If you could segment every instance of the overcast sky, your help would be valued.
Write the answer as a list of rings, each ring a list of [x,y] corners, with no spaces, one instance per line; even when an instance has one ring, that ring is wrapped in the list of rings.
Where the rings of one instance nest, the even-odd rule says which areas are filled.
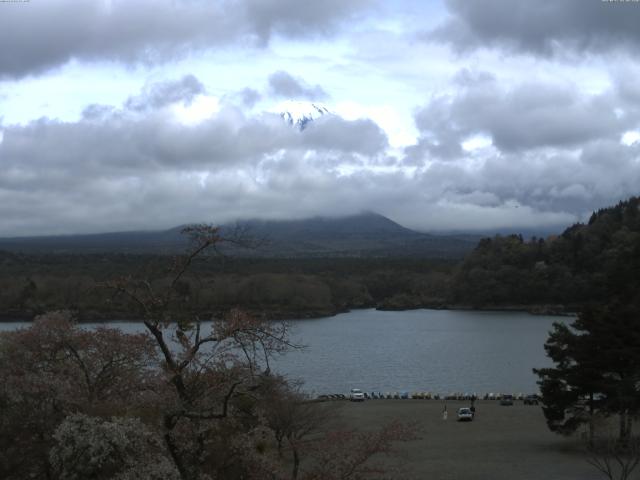
[[[426,231],[513,228],[561,228],[586,219],[591,211],[640,193],[640,2],[588,0],[379,0],[206,0],[33,0],[0,4],[0,236],[71,233],[164,228],[195,221],[220,223],[241,218],[295,218],[377,211],[404,225]],[[317,102],[331,111],[300,132],[279,117],[283,101]]]

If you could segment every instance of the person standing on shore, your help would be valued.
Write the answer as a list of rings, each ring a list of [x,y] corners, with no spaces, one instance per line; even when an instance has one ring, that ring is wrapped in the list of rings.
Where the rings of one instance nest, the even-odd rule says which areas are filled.
[[[442,415],[443,422],[444,421],[446,421],[448,417],[447,407],[445,403],[443,410]]]

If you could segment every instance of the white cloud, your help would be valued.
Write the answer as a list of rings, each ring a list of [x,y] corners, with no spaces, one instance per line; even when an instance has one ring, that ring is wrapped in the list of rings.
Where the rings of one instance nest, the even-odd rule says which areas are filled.
[[[469,137],[460,143],[464,150],[468,152],[473,152],[477,150],[481,150],[486,148],[492,145],[492,141],[490,137],[486,135],[478,134],[474,134]]]
[[[635,143],[640,141],[640,131],[636,130],[626,131],[622,136],[621,141],[624,145],[630,146],[634,144]]]
[[[402,111],[392,105],[387,104],[379,105],[365,105],[352,101],[344,101],[336,104],[333,108],[334,111],[345,119],[352,120],[367,118],[372,120],[380,126],[386,133],[389,138],[390,145],[395,148],[400,148],[415,142],[417,138],[417,131],[411,119]]]
[[[636,192],[640,179],[640,91],[635,80],[640,69],[635,18],[599,13],[600,4],[568,16],[573,0],[541,10],[526,0],[448,0],[443,4],[424,2],[329,1],[312,4],[295,0],[239,0],[233,12],[219,9],[223,3],[186,0],[113,1],[110,12],[97,3],[77,5],[69,0],[25,4],[27,12],[0,16],[0,36],[17,47],[0,54],[0,229],[0,234],[80,231],[167,226],[193,221],[257,217],[281,218],[375,210],[423,230],[560,225]],[[320,119],[301,133],[288,127],[277,114],[277,103],[289,98],[323,100],[336,116]],[[441,42],[425,41],[424,30],[457,23],[462,30],[441,29]],[[607,36],[622,40],[613,53],[602,48]],[[494,16],[507,2],[511,8],[502,17]],[[509,24],[517,12],[530,13]],[[459,39],[473,40],[461,50]],[[62,5],[73,12],[63,16]]]
[[[172,109],[175,116],[180,122],[186,125],[194,125],[202,122],[205,120],[210,118],[220,110],[220,103],[218,98],[204,95],[198,95],[187,105],[180,103],[173,105]]]

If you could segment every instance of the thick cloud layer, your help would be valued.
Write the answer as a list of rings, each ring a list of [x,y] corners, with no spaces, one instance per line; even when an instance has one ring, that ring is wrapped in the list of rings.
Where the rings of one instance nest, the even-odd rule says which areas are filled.
[[[438,196],[475,208],[511,205],[514,212],[563,212],[583,218],[588,212],[628,196],[637,195],[640,182],[640,142],[620,142],[625,133],[640,126],[640,109],[623,98],[629,93],[616,86],[597,94],[581,92],[560,83],[529,82],[514,86],[502,85],[490,74],[472,74],[464,70],[454,76],[458,86],[456,93],[436,97],[416,112],[416,123],[421,131],[418,143],[406,149],[405,163],[423,170],[425,177],[443,186]]]
[[[186,107],[207,92],[192,74],[176,80],[146,85],[140,93],[129,98],[120,109],[92,104],[76,122],[42,119],[23,125],[4,125],[0,150],[0,235],[37,234],[168,227],[191,221],[221,222],[241,218],[296,218],[319,214],[338,215],[373,209],[415,228],[431,230],[546,227],[560,229],[588,215],[589,211],[636,193],[640,180],[640,142],[620,143],[620,135],[632,125],[638,125],[639,113],[629,106],[620,114],[623,92],[618,86],[598,95],[582,95],[555,84],[526,84],[503,88],[491,75],[460,72],[454,77],[460,88],[456,94],[434,98],[415,114],[421,140],[398,159],[388,154],[387,135],[371,120],[348,121],[336,115],[323,115],[302,131],[291,127],[276,113],[247,114],[229,102],[202,121],[186,125],[174,114],[177,106]],[[485,139],[470,149],[469,138]]]
[[[635,1],[577,0],[530,1],[526,0],[445,0],[452,17],[432,33],[431,37],[451,42],[457,49],[464,50],[480,47],[502,47],[512,50],[543,55],[565,55],[571,51],[580,52],[591,51],[606,54],[623,49],[635,55],[640,51],[640,9]]]
[[[313,3],[296,0],[105,0],[89,1],[54,0],[0,5],[0,66],[0,236],[168,227],[192,221],[225,221],[240,218],[285,218],[377,211],[411,227],[427,230],[541,227],[559,229],[640,190],[640,110],[639,3],[590,0],[527,1],[479,0],[412,1],[334,0]],[[314,101],[324,99],[329,110],[343,115],[321,115],[302,131],[288,126],[277,113],[284,100]],[[429,42],[415,40],[427,30]]]
[[[311,86],[306,84],[303,80],[296,79],[286,71],[278,71],[269,76],[269,85],[271,93],[278,97],[283,97],[289,99],[297,99],[320,100],[327,97],[327,95],[320,85]]]
[[[419,158],[425,151],[437,158],[451,158],[464,156],[463,144],[472,135],[487,135],[495,147],[504,152],[514,152],[544,147],[571,148],[599,139],[618,140],[626,128],[633,127],[640,116],[637,108],[622,108],[623,104],[615,92],[593,95],[582,93],[569,85],[531,82],[513,86],[503,86],[490,76],[482,75],[476,80],[468,81],[458,87],[456,93],[436,97],[416,114],[416,123],[422,134],[419,145],[409,150],[409,158]]]
[[[404,171],[385,153],[389,145],[382,130],[370,120],[347,121],[335,115],[322,116],[301,132],[287,125],[277,114],[245,115],[240,109],[226,104],[208,119],[190,126],[179,122],[173,113],[175,104],[188,104],[201,89],[199,80],[188,75],[178,81],[148,85],[119,109],[94,106],[76,123],[42,119],[23,126],[5,126],[0,151],[3,166],[0,177],[0,232],[15,234],[82,232],[134,228],[160,228],[191,221],[224,221],[248,217],[293,218],[319,214],[338,215],[372,208],[414,227],[433,230],[566,226],[585,214],[585,205],[597,207],[640,184],[639,145],[624,146],[612,139],[611,132],[604,132],[578,154],[561,154],[531,150],[531,146],[555,145],[555,136],[531,133],[538,143],[533,144],[530,136],[504,142],[504,152],[492,146],[489,152],[471,154],[475,162],[452,157],[442,161],[428,149],[420,157],[408,155],[403,161],[419,164],[413,175]],[[487,122],[479,119],[462,122],[470,116],[462,106],[466,100],[480,108],[479,100],[471,94],[474,87],[440,107],[445,125],[466,124],[463,134],[492,131],[479,128]],[[439,142],[451,134],[428,130],[440,123],[429,118],[434,106],[430,103],[417,117],[424,134],[434,134]],[[546,94],[541,97],[554,100],[560,110],[566,109],[565,93]],[[464,135],[456,131],[453,135],[458,150]],[[157,92],[162,92],[166,102],[158,100]]]
[[[238,42],[253,45],[265,44],[276,34],[299,38],[328,33],[371,5],[369,0],[329,0],[321,2],[301,2],[297,0],[139,0],[133,1],[115,0],[105,1],[49,0],[45,2],[18,2],[3,4],[0,14],[0,44],[4,46],[0,51],[0,77],[18,77],[39,72],[63,64],[72,59],[94,61],[115,60],[130,63],[153,63],[164,62],[184,55],[195,49],[204,49]]]
[[[42,119],[23,126],[4,126],[0,152],[2,167],[0,174],[0,232],[7,234],[99,230],[123,228],[163,226],[207,219],[221,221],[267,213],[272,216],[308,213],[312,214],[323,208],[320,196],[341,181],[340,169],[383,156],[388,145],[384,132],[370,120],[347,121],[333,114],[319,119],[302,132],[292,128],[277,114],[264,114],[248,117],[236,107],[225,105],[208,119],[193,125],[182,124],[174,114],[173,106],[188,103],[201,89],[196,77],[188,76],[178,81],[150,85],[139,95],[128,100],[121,110],[94,105],[76,123]],[[157,92],[163,92],[163,102],[158,99]],[[355,210],[365,208],[360,201]]]

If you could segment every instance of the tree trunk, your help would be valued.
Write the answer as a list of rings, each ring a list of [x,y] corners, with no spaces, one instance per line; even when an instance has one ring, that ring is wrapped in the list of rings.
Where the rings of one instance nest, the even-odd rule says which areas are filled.
[[[595,431],[594,416],[594,398],[593,393],[590,393],[589,402],[589,438],[588,440],[590,448],[593,448],[594,444]]]
[[[171,432],[175,426],[175,420],[171,417],[165,416],[164,424],[165,428],[164,440],[170,455],[182,479],[187,480],[189,479],[189,473],[183,462],[179,452],[179,450],[173,439]]]
[[[298,476],[299,472],[300,460],[299,452],[297,446],[293,440],[289,437],[287,437],[289,445],[292,451],[293,457],[292,480],[296,480]]]
[[[300,460],[297,448],[296,447],[292,447],[293,453],[293,466],[292,479],[295,480],[297,479],[299,470]]]
[[[628,423],[628,410],[625,409],[620,412],[619,417],[619,440],[621,445],[626,446],[628,443],[629,438]]]

